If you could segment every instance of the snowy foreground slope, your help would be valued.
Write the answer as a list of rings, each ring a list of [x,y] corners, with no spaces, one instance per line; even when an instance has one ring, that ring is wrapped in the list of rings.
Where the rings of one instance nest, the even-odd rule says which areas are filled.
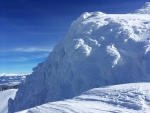
[[[84,93],[80,96],[76,97],[72,99],[62,101],[46,103],[46,104],[33,108],[24,111],[18,112],[21,113],[149,113],[150,111],[150,83],[133,83],[131,84],[127,84],[111,86],[104,87],[100,88],[96,88],[91,90]]]
[[[0,92],[0,113],[7,113],[8,111],[8,102],[9,98],[15,99],[14,98],[16,94],[17,90],[18,89],[9,89],[11,90],[1,91]]]
[[[77,96],[90,89],[102,86],[136,82],[150,82],[150,21],[150,14],[105,14],[101,12],[94,12],[90,13],[85,13],[80,16],[77,20],[73,22],[69,30],[69,31],[59,44],[53,50],[45,62],[41,63],[33,69],[33,73],[27,77],[26,81],[19,89],[14,100],[10,102],[9,113],[26,109],[49,102],[72,98],[75,96]]]

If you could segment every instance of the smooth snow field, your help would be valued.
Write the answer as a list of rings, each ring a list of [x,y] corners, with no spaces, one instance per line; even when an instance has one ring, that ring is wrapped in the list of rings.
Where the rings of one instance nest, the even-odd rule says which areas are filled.
[[[23,111],[17,113],[150,113],[150,83],[132,83],[130,84],[126,84],[110,86],[98,88],[93,89],[88,91],[84,93],[80,96],[76,97],[72,99],[61,101],[56,102],[52,102],[39,106]]]
[[[8,111],[8,102],[9,98],[15,99],[14,98],[16,94],[17,90],[18,89],[9,89],[11,90],[0,91],[0,113],[7,113]]]

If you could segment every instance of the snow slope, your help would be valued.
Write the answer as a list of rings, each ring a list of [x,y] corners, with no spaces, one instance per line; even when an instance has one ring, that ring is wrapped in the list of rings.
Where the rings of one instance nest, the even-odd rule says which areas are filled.
[[[7,113],[8,111],[8,102],[9,98],[15,99],[14,98],[16,94],[17,90],[18,89],[9,89],[11,90],[0,91],[0,113]]]
[[[62,101],[46,103],[46,104],[23,111],[17,113],[149,113],[150,111],[150,83],[133,83],[131,84],[127,84],[111,86],[104,87],[98,88],[93,89],[84,93],[80,96],[76,97],[72,99]]]
[[[72,98],[75,96],[82,94],[82,92],[86,91],[90,89],[102,86],[120,84],[124,83],[139,82],[150,82],[150,64],[149,66],[150,58],[150,14],[107,14],[100,12],[96,12],[88,13],[86,12],[80,16],[77,20],[73,22],[67,34],[63,39],[54,49],[49,56],[45,62],[41,63],[33,69],[33,73],[29,76],[27,78],[25,82],[18,91],[15,98],[11,103],[9,110],[10,113],[26,109],[49,102]]]

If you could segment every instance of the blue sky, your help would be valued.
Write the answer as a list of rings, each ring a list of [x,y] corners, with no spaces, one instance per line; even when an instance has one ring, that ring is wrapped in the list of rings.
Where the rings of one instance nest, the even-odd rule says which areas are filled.
[[[48,55],[52,50],[55,45],[63,38],[68,30],[71,23],[75,19],[84,12],[101,11],[107,13],[127,13],[134,12],[134,10],[139,8],[144,5],[147,0],[90,0],[0,0],[0,73],[27,73],[32,72],[32,68],[36,66],[39,63],[45,60]]]

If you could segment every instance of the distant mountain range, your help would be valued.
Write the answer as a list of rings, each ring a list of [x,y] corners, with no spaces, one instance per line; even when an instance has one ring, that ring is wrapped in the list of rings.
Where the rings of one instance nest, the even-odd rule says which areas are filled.
[[[13,88],[18,88],[20,84],[24,82],[27,75],[30,75],[28,74],[10,74],[2,73],[4,74],[0,74],[0,90],[3,90]]]

